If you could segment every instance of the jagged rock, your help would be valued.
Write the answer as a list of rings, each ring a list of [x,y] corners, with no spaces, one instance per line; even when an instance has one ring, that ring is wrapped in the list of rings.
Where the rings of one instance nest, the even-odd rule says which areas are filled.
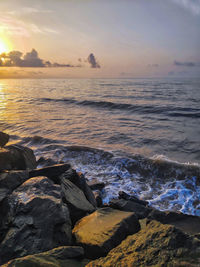
[[[50,166],[58,164],[59,163],[53,160],[54,159],[41,157],[37,160],[37,166],[41,165],[47,167],[45,166]]]
[[[92,213],[95,209],[93,205],[87,200],[83,192],[75,185],[67,179],[63,178],[61,180],[62,196],[63,202],[66,203],[69,209],[71,218],[73,224],[78,220],[89,213]]]
[[[36,164],[36,159],[32,150],[29,148],[17,145],[12,145],[4,148],[0,148],[0,171],[5,170],[19,170],[32,169],[36,168],[37,162]]]
[[[94,259],[101,256],[105,256],[110,250],[121,243],[121,241],[127,237],[127,235],[135,233],[140,230],[140,225],[138,220],[133,213],[116,210],[109,208],[102,208],[87,216],[78,221],[75,226],[72,232],[76,239],[76,243],[84,247],[86,257]]]
[[[93,191],[93,192],[97,205],[97,207],[102,207],[103,205],[102,195],[100,191],[98,190],[97,190]]]
[[[119,194],[119,199],[129,200],[139,204],[142,205],[147,206],[149,203],[147,201],[141,200],[134,196],[131,196],[124,192],[125,191],[120,191]]]
[[[0,147],[3,147],[8,143],[9,139],[9,135],[5,133],[0,131]]]
[[[105,183],[104,182],[100,182],[96,179],[91,179],[93,180],[87,181],[87,183],[91,190],[101,190],[105,187]]]
[[[107,256],[103,258],[98,259],[89,263],[86,267],[104,266],[102,267],[121,266],[132,266],[136,267],[147,266],[164,266],[171,266],[175,267],[185,266],[189,267],[190,266],[199,266],[200,258],[200,240],[196,239],[185,234],[181,231],[170,225],[165,225],[160,223],[156,221],[151,221],[146,227],[134,235],[129,236],[118,246],[109,252]]]
[[[9,261],[9,262],[2,266],[3,267],[26,267],[24,266],[31,267],[59,267],[70,266],[83,267],[90,261],[83,259],[84,252],[83,248],[79,247],[71,246],[61,246],[63,247],[58,247],[46,252],[41,253],[27,256]]]
[[[68,180],[72,182],[74,184],[81,190],[82,190],[87,200],[95,207],[97,206],[97,204],[94,195],[92,191],[89,187],[86,182],[86,180],[83,174],[82,173],[78,173],[74,170],[72,169],[70,169],[66,171],[61,177],[62,180]]]
[[[153,209],[149,215],[148,214],[148,219],[151,220],[156,220],[164,224],[170,224],[180,229],[186,233],[191,234],[200,234],[200,217],[196,216],[189,215],[185,214],[179,212],[179,213],[168,211],[161,211]]]
[[[118,210],[134,212],[138,219],[142,219],[146,217],[147,217],[151,210],[150,208],[146,207],[143,205],[139,204],[136,202],[130,200],[118,199],[112,199],[109,204],[111,208],[120,209]]]
[[[60,180],[59,176],[69,169],[71,168],[70,164],[64,163],[66,164],[58,164],[51,166],[41,168],[32,170],[29,173],[29,178],[40,176],[45,176],[52,180],[55,183],[60,184]]]
[[[7,219],[8,230],[4,235],[3,239],[0,245],[0,264],[14,258],[45,251],[61,245],[69,245],[71,242],[71,222],[67,206],[61,202],[61,189],[59,185],[55,185],[52,181],[45,177],[37,177],[28,180],[9,195],[4,204],[8,206],[4,209],[8,212],[4,216],[4,223]]]

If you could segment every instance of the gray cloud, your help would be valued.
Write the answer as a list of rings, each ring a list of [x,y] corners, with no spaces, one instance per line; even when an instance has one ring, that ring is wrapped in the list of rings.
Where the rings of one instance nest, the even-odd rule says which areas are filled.
[[[93,53],[92,53],[88,56],[87,60],[91,67],[92,68],[100,68],[100,66],[98,62],[97,62],[95,57]]]
[[[66,64],[52,63],[49,61],[45,61],[38,56],[38,52],[34,49],[31,50],[33,51],[26,53],[23,57],[23,53],[19,51],[12,51],[8,53],[4,53],[0,54],[0,66],[3,67],[47,67],[45,68],[54,67],[54,68],[61,67],[82,67],[79,65],[75,66],[70,64]]]
[[[171,0],[175,3],[185,8],[190,11],[193,15],[200,15],[200,0]]]
[[[148,64],[147,67],[150,67],[155,68],[159,67],[159,64]]]
[[[190,61],[186,62],[180,62],[175,60],[174,63],[174,65],[178,66],[191,67],[199,67],[200,65],[200,63],[196,62],[188,62]]]

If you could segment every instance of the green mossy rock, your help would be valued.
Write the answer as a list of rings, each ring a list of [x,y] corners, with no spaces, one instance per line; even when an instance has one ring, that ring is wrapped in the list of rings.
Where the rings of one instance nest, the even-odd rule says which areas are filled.
[[[85,259],[83,259],[84,252],[83,248],[79,247],[67,246],[63,246],[51,250],[49,251],[33,255],[29,255],[25,257],[15,259],[10,261],[2,266],[3,267],[64,267],[68,266],[73,267],[82,267],[86,265],[89,261]]]
[[[129,236],[118,246],[110,251],[106,257],[98,259],[89,263],[86,267],[104,266],[102,267],[121,266],[139,267],[143,266],[160,267],[196,266],[200,266],[200,240],[197,239],[184,233],[180,230],[171,225],[165,225],[160,223],[156,221],[151,221],[139,232],[134,235]]]

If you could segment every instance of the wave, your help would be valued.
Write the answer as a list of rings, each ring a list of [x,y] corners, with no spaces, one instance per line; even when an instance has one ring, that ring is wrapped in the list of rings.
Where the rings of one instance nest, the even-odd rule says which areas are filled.
[[[164,106],[142,105],[134,105],[126,103],[118,103],[107,101],[99,101],[85,100],[79,101],[75,99],[71,98],[56,99],[46,98],[42,98],[41,101],[44,102],[56,102],[69,104],[73,104],[81,106],[85,106],[93,108],[99,108],[113,110],[123,110],[141,113],[146,113],[161,114],[166,115],[172,117],[185,117],[196,118],[200,118],[200,109],[198,108],[180,107],[168,106]]]

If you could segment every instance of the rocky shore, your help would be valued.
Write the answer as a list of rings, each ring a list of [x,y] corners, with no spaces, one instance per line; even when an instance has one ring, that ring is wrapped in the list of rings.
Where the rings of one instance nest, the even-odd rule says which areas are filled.
[[[42,168],[37,168],[39,162],[43,161],[42,157],[37,162],[33,151],[29,148],[17,145],[6,145],[10,137],[6,134],[0,131],[0,266],[30,266],[48,266],[137,266],[200,266],[200,217],[172,212],[162,212],[149,206],[147,202],[129,195],[124,192],[119,192],[119,198],[103,205],[101,196],[104,185],[96,180],[87,181],[83,174],[76,171],[67,163],[57,164]]]

